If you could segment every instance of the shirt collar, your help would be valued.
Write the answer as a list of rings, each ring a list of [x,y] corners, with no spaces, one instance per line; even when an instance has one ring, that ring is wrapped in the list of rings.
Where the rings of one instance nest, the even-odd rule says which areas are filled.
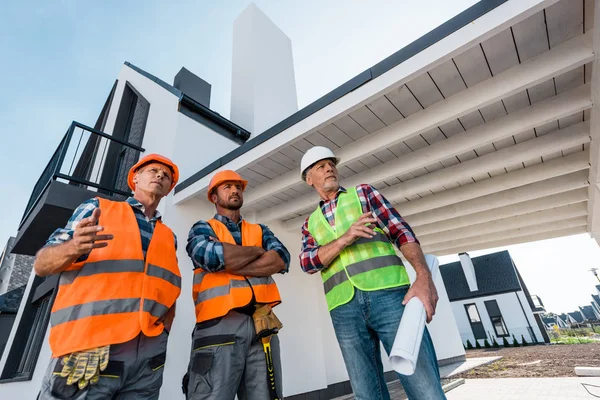
[[[339,197],[340,193],[346,193],[347,191],[344,187],[340,186],[336,194],[335,201]],[[320,207],[321,207],[326,203],[332,201],[330,200],[323,200],[321,199],[319,203]]]
[[[231,224],[238,225],[238,226],[242,223],[243,219],[243,218],[240,214],[240,221],[236,224],[234,221],[227,217],[219,214],[215,214],[214,219],[215,219],[225,224]]]
[[[139,210],[143,213],[145,214],[145,206],[140,202],[136,199],[132,197],[130,197],[126,199],[126,201],[131,207]],[[154,216],[150,220],[155,220],[162,219],[162,216],[158,210],[155,210]]]

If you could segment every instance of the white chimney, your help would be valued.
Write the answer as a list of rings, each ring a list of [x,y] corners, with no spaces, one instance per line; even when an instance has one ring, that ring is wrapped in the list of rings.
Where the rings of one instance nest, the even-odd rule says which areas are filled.
[[[263,132],[294,113],[298,110],[291,41],[255,4],[251,3],[234,22],[233,37],[233,53],[231,103],[230,119],[234,122],[251,132],[252,138]]]
[[[466,253],[460,253],[459,256],[460,262],[468,285],[471,292],[477,291],[478,289],[475,271],[472,261],[469,255],[465,252]]]

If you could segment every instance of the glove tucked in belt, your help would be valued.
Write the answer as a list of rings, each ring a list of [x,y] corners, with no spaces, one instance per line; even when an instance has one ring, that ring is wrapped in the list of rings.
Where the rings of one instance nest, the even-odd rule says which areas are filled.
[[[271,306],[267,304],[262,305],[258,305],[253,315],[252,315],[258,340],[278,333],[278,332],[283,326],[280,321],[272,310]]]
[[[109,353],[110,345],[73,353],[62,358],[63,368],[59,375],[62,377],[68,377],[67,381],[67,385],[71,385],[77,382],[79,388],[83,390],[88,384],[94,384],[98,382],[100,373],[107,368],[109,359]]]

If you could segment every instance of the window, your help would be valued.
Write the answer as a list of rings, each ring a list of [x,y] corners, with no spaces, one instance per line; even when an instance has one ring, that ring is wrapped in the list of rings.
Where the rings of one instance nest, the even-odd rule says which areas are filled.
[[[18,323],[17,331],[8,353],[6,364],[0,376],[0,383],[29,380],[32,378],[44,340],[46,331],[48,327],[54,296],[58,282],[58,274],[47,278],[35,277],[27,299],[27,304]]]
[[[497,316],[495,317],[491,317],[492,324],[494,328],[496,336],[501,337],[509,336],[508,331],[502,317],[501,316]]]
[[[502,314],[499,308],[498,304],[496,300],[490,300],[484,302],[487,311],[489,316],[496,335],[498,337],[505,337],[509,336],[509,332],[503,319]]]
[[[468,316],[471,323],[477,323],[481,322],[481,321],[477,308],[475,304],[470,304],[466,306]]]
[[[476,304],[472,303],[470,304],[465,304],[465,308],[474,337],[476,340],[481,339],[485,339],[487,338],[483,324],[481,321],[480,315],[477,308]]]

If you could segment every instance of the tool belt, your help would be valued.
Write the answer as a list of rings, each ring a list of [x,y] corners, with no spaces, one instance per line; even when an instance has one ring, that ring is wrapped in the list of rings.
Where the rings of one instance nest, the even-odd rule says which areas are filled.
[[[280,321],[272,310],[271,306],[267,304],[256,305],[256,309],[252,316],[254,322],[256,334],[256,341],[268,338],[273,335],[278,333],[283,326]]]

